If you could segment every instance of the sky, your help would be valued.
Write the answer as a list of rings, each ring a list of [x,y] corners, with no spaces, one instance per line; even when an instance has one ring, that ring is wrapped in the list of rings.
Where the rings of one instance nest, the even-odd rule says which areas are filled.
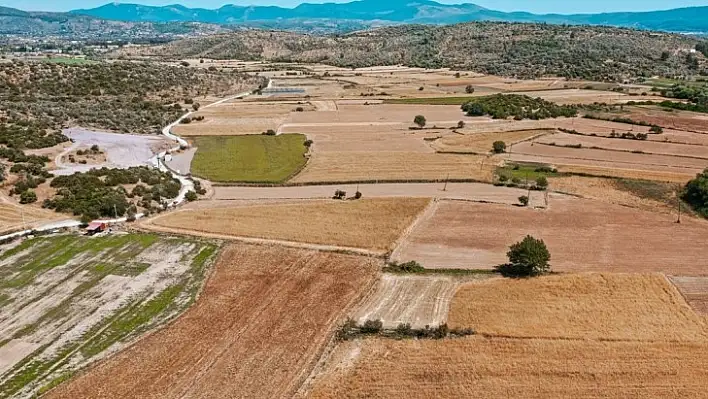
[[[642,11],[694,6],[708,6],[708,0],[599,0],[589,1],[567,0],[479,0],[471,2],[487,8],[503,11],[527,11],[537,13],[591,13],[621,11]],[[0,6],[12,7],[25,10],[58,11],[66,11],[81,8],[91,8],[106,4],[110,0],[0,0]],[[178,3],[190,7],[217,8],[225,4],[252,5],[276,5],[284,7],[293,7],[304,1],[301,0],[160,0],[123,0],[122,3],[136,3],[150,5],[168,5]],[[334,2],[338,3],[347,2],[352,0],[310,0],[306,2],[313,3]],[[463,1],[438,0],[438,2],[452,4],[459,3]]]

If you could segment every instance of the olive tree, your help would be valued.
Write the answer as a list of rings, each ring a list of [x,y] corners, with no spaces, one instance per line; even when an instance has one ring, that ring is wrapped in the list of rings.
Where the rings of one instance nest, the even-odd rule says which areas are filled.
[[[536,239],[528,234],[523,240],[512,245],[507,253],[509,263],[498,267],[497,270],[507,277],[529,277],[538,276],[550,272],[550,263],[551,256],[549,251],[543,240]]]

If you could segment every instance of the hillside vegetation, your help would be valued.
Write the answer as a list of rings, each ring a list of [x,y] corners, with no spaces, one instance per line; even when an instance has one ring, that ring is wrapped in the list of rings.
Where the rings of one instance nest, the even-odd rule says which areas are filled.
[[[391,27],[339,36],[304,35],[285,32],[249,31],[199,38],[191,38],[144,50],[148,54],[175,58],[188,57],[305,62],[319,62],[342,67],[364,67],[401,64],[409,66],[430,68],[447,67],[498,75],[531,78],[548,75],[579,79],[614,81],[641,76],[680,76],[697,74],[702,71],[708,73],[704,56],[697,52],[698,64],[690,51],[701,43],[698,39],[679,35],[617,28],[481,22],[442,26],[414,25]]]

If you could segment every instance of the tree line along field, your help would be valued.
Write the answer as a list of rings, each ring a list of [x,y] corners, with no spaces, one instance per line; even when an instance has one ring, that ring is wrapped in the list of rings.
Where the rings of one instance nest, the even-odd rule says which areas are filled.
[[[278,183],[284,182],[303,168],[306,162],[305,154],[308,150],[305,145],[306,137],[300,134],[274,135],[257,135],[222,137],[197,137],[193,139],[197,150],[191,166],[192,173],[196,176],[215,182]]]
[[[619,398],[639,396],[687,398],[700,397],[705,387],[703,358],[708,352],[705,321],[692,312],[676,289],[661,275],[581,274],[550,276],[527,280],[496,279],[472,282],[462,286],[452,301],[449,322],[454,326],[475,326],[477,335],[463,338],[439,340],[400,340],[369,338],[343,342],[330,354],[299,397],[325,398],[405,396],[415,398],[464,396],[486,398],[511,397],[540,398],[595,397]]]
[[[255,246],[231,244],[221,254],[210,279],[196,304],[176,321],[50,392],[47,398],[95,398],[108,396],[117,398],[152,397],[170,398],[193,397],[225,398],[230,397],[291,397],[312,369],[343,315],[373,284],[380,267],[375,260],[368,258],[290,249],[274,246]]]
[[[82,368],[125,347],[128,342],[174,318],[193,303],[216,253],[218,244],[192,239],[166,238],[151,234],[127,234],[97,238],[91,238],[63,235],[31,239],[4,251],[0,256],[0,349],[0,397],[28,397],[45,392],[73,376]]]

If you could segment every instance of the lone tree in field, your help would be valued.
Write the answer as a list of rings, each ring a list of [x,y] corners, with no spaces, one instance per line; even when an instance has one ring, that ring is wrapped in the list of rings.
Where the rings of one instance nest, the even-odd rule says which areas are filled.
[[[504,141],[495,141],[493,144],[493,152],[497,154],[500,154],[505,152],[506,150],[506,145]]]
[[[528,206],[529,202],[529,197],[527,196],[520,196],[518,199],[521,205],[525,207]],[[519,183],[514,183],[517,184]]]
[[[663,128],[659,126],[655,125],[650,128],[650,132],[656,134],[662,134],[663,132]]]
[[[702,173],[698,174],[693,180],[689,181],[685,187],[682,197],[683,200],[690,205],[693,209],[704,217],[708,217],[708,169],[705,169]]]
[[[522,241],[512,245],[507,253],[510,263],[497,267],[497,270],[507,277],[529,277],[538,276],[550,272],[550,263],[551,256],[543,240],[538,240],[528,234]]]
[[[426,118],[422,115],[416,115],[413,122],[419,127],[421,128],[425,127],[425,126],[427,122]]]
[[[465,89],[466,93],[469,94],[473,94],[475,92],[475,88],[471,85],[467,85]]]
[[[536,187],[542,190],[546,190],[548,188],[549,182],[548,184],[548,179],[544,176],[539,176],[536,180]]]

